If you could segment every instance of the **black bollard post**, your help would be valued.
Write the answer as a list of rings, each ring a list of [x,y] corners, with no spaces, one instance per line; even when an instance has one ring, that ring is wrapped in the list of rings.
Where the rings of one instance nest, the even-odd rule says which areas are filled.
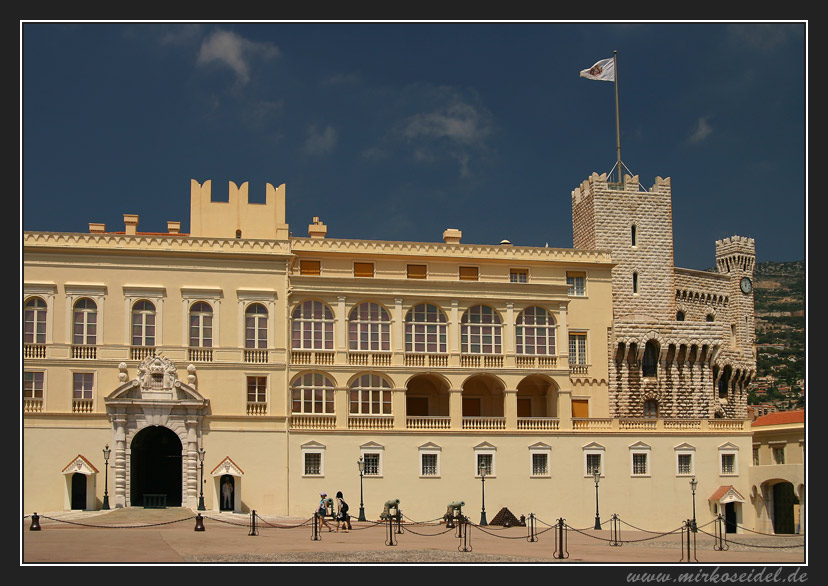
[[[530,513],[529,517],[528,532],[528,542],[534,542],[538,540],[535,534],[535,518],[533,513]]]
[[[40,531],[41,529],[39,522],[39,517],[37,513],[35,512],[32,516],[32,521],[30,527],[30,531]]]
[[[250,520],[250,527],[249,536],[254,536],[258,535],[258,532],[256,524],[256,510],[252,510]]]
[[[553,552],[553,557],[557,559],[564,559],[570,557],[566,545],[565,520],[559,517],[557,525],[557,531],[555,532],[556,538],[556,546],[554,554]]]
[[[609,543],[610,546],[619,546],[623,545],[620,538],[620,523],[617,514],[613,514],[611,518],[611,522],[610,526],[611,536]]]
[[[205,531],[205,529],[202,515],[199,512],[196,517],[196,522],[194,531]]]
[[[313,524],[312,535],[311,540],[316,541],[321,539],[318,528],[319,523],[318,518],[319,515],[318,512],[314,512],[313,517]]]

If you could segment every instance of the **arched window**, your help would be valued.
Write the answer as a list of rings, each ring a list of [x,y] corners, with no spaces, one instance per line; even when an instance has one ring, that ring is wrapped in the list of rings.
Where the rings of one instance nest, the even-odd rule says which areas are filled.
[[[633,289],[633,293],[636,294],[638,293],[638,273],[634,272],[632,276]]]
[[[645,377],[657,377],[657,369],[659,354],[658,346],[655,341],[649,340],[645,346],[644,354],[642,362],[642,375]]]
[[[552,315],[544,308],[535,306],[524,309],[518,316],[516,323],[516,353],[534,355],[556,355],[555,323]]]
[[[331,308],[319,300],[308,300],[295,307],[292,314],[292,348],[302,350],[333,350],[334,316]]]
[[[97,306],[93,300],[87,298],[83,298],[75,302],[73,316],[73,345],[96,345]]]
[[[32,297],[25,302],[24,309],[24,343],[29,344],[44,344],[46,341],[46,323],[47,305],[40,297]]]
[[[715,319],[713,314],[711,313],[712,314],[707,314],[706,319],[707,322],[713,322]]]
[[[684,321],[685,319],[685,313],[682,311],[677,311],[676,316],[676,321]]]
[[[631,246],[636,246],[637,239],[636,238],[637,236],[636,231],[637,233],[636,225],[632,223],[631,228]]]
[[[729,389],[732,372],[732,368],[730,365],[726,365],[723,370],[722,374],[719,379],[718,384],[718,394],[719,398],[727,398]]]
[[[461,352],[465,354],[500,354],[502,350],[502,321],[498,313],[488,305],[477,305],[468,309],[461,318]]]
[[[353,351],[390,351],[390,315],[384,307],[374,302],[363,302],[354,307],[350,312],[348,328],[349,334],[349,349]]]
[[[212,330],[213,312],[211,306],[205,302],[197,302],[191,306],[189,316],[189,346],[193,348],[212,348]]]
[[[146,347],[155,345],[155,340],[156,312],[155,307],[151,302],[144,300],[140,300],[132,306],[132,322],[131,345]]]
[[[445,353],[447,341],[447,321],[445,315],[439,307],[429,304],[420,304],[411,308],[406,315],[405,324],[406,352],[423,353]]]
[[[644,402],[643,409],[643,416],[649,418],[654,418],[658,417],[658,402],[653,399],[649,399]]]
[[[292,412],[304,414],[334,414],[334,382],[326,375],[319,373],[308,373],[296,378],[291,386],[292,400]]]
[[[264,349],[268,347],[267,333],[268,311],[262,304],[254,303],[247,307],[245,314],[245,348],[250,349]]]
[[[350,386],[350,406],[349,410],[351,414],[374,415],[386,415],[391,414],[391,384],[382,376],[375,374],[363,374],[354,379]]]

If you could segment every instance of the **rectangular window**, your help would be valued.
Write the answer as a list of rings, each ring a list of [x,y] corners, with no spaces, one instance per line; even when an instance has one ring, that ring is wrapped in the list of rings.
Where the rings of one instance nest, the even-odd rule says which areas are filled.
[[[364,476],[379,476],[381,472],[380,463],[380,458],[381,454],[377,452],[363,452],[364,466]]]
[[[753,448],[753,465],[755,466],[759,466],[759,449],[757,448]]]
[[[306,452],[304,455],[304,476],[322,476],[322,454],[318,452]]]
[[[93,397],[94,373],[76,373],[73,374],[73,399],[80,399],[91,400]]]
[[[569,296],[585,296],[585,282],[586,276],[584,272],[566,272],[566,281],[569,288]]]
[[[644,475],[648,475],[648,454],[646,453],[637,452],[632,454],[632,472],[634,476]]]
[[[524,269],[510,269],[510,282],[515,283],[528,283],[528,270]]]
[[[583,365],[587,364],[586,355],[586,333],[569,333],[569,364]]]
[[[439,474],[438,467],[438,454],[434,453],[421,453],[421,476],[436,476]]]
[[[692,454],[678,454],[677,471],[678,475],[690,475],[693,473],[692,458]]]
[[[461,280],[478,281],[478,267],[465,267],[461,266],[459,269],[459,279]]]
[[[363,277],[370,278],[374,277],[374,264],[365,262],[354,262],[354,277]]]
[[[586,453],[586,475],[592,476],[596,470],[600,473],[601,471],[601,454],[597,453]]]
[[[491,476],[493,472],[493,454],[487,453],[477,453],[477,464],[476,471],[478,476],[484,471],[486,476]]]
[[[247,403],[262,403],[266,402],[267,377],[263,376],[247,376]]]
[[[774,447],[773,452],[774,460],[775,464],[785,464],[785,460],[784,447]]]
[[[41,371],[25,371],[23,379],[23,398],[28,399],[43,400],[44,373]]]
[[[735,454],[722,454],[721,459],[721,474],[726,475],[732,475],[736,473],[735,464]]]
[[[534,453],[532,456],[532,476],[544,476],[549,474],[548,459],[548,454],[544,453]]]
[[[304,260],[300,260],[300,275],[320,275],[321,269],[321,265],[320,261]]]
[[[426,265],[407,265],[407,277],[410,279],[425,279],[427,275],[427,269]]]

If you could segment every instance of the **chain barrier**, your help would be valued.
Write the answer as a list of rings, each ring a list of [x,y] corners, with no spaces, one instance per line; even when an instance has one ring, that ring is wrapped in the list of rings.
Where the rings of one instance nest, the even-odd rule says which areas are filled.
[[[29,528],[32,530],[40,530],[40,519],[47,519],[55,522],[85,527],[96,528],[119,529],[128,529],[154,527],[173,524],[191,520],[197,517],[193,516],[181,519],[150,524],[136,525],[107,525],[83,523],[63,519],[59,519],[43,515],[38,515],[35,512],[32,516],[32,527],[37,526],[37,529]]]
[[[761,549],[788,549],[793,548],[804,547],[804,543],[799,544],[781,545],[768,545],[752,544],[743,542],[735,541],[731,538],[727,540],[727,543],[747,547],[751,547]],[[711,537],[717,538],[717,536],[703,531],[699,531],[702,533]]]

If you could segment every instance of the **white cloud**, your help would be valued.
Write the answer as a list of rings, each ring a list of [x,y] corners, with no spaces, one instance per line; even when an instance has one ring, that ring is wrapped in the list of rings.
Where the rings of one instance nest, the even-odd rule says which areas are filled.
[[[459,102],[454,102],[436,111],[421,113],[410,116],[402,125],[401,133],[407,139],[427,138],[446,139],[451,142],[466,146],[472,146],[484,140],[491,131],[488,122],[480,111],[470,104]]]
[[[688,139],[688,142],[695,144],[703,141],[714,131],[708,122],[708,117],[705,116],[698,119],[696,126],[694,130]]]
[[[255,58],[272,59],[279,56],[279,49],[271,43],[263,43],[250,41],[231,31],[217,30],[212,33],[202,42],[197,61],[198,65],[203,65],[215,63],[228,67],[236,74],[237,80],[242,86],[250,80],[250,61]]]
[[[304,147],[305,152],[312,155],[323,155],[333,151],[337,142],[337,131],[330,125],[319,131],[315,125],[311,125],[308,129],[308,135],[305,142]]]

